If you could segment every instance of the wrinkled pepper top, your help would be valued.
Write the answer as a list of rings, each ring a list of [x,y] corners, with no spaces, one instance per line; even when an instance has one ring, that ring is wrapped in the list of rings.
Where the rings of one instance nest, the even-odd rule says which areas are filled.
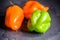
[[[27,1],[24,6],[23,9],[25,18],[30,19],[31,18],[31,14],[36,10],[43,10],[48,11],[49,7],[46,6],[37,1]]]
[[[28,22],[27,26],[30,31],[33,31],[43,33],[45,32],[50,28],[51,18],[48,12],[43,10],[37,10],[33,12],[31,16],[31,18]]]

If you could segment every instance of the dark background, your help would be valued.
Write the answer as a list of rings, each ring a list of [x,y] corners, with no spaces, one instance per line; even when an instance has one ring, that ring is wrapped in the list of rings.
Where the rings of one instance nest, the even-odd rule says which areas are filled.
[[[51,23],[51,27],[46,33],[40,34],[36,33],[32,33],[21,31],[20,30],[16,31],[9,30],[9,29],[5,27],[4,23],[5,13],[6,8],[10,6],[11,4],[8,2],[11,1],[15,4],[19,5],[19,6],[23,7],[25,2],[27,2],[27,0],[0,0],[0,40],[60,40],[60,1],[58,0],[36,0],[38,1],[42,4],[47,5],[45,6],[49,6],[49,8],[50,8],[48,12],[49,12],[52,19]],[[23,24],[27,23],[26,22],[26,20],[25,20]]]

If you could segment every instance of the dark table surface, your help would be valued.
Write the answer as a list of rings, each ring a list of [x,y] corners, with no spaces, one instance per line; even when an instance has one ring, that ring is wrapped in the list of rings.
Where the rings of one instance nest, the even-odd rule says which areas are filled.
[[[14,31],[10,30],[4,26],[4,21],[5,11],[7,7],[11,5],[10,3],[9,5],[9,0],[5,0],[0,0],[0,40],[60,40],[60,2],[59,4],[60,1],[58,0],[36,0],[43,4],[50,7],[49,11],[48,11],[50,14],[52,19],[51,24],[51,28],[45,33],[41,34],[35,33],[31,33],[18,30],[19,31]],[[11,1],[16,4],[22,7],[27,0],[10,0]]]

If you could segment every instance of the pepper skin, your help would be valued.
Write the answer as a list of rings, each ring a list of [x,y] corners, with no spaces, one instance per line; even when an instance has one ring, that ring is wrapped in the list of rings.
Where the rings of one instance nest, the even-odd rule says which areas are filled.
[[[46,32],[50,27],[51,23],[51,18],[48,12],[43,10],[37,10],[35,11],[34,11],[32,15],[30,20],[28,21],[27,26],[29,30],[29,31],[33,31],[37,32],[42,33]]]
[[[21,27],[24,17],[23,11],[18,5],[15,5],[8,7],[6,11],[5,21],[5,25],[9,28],[13,30],[17,30]]]
[[[26,1],[24,8],[23,6],[23,10],[24,12],[25,18],[30,19],[31,15],[35,10],[40,9],[38,10],[43,10],[48,11],[49,8],[44,6],[45,5],[43,5],[36,1],[28,1],[27,3]]]

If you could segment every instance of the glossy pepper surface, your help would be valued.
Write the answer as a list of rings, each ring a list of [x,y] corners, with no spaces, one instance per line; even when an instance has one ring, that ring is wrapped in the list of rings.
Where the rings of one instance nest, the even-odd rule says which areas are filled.
[[[8,7],[6,11],[5,21],[5,25],[9,28],[13,30],[17,30],[21,27],[24,17],[23,11],[18,5],[15,5]]]
[[[23,10],[24,12],[25,18],[30,19],[31,15],[35,10],[40,9],[38,10],[43,10],[48,11],[48,9],[50,8],[46,7],[37,1],[27,1],[25,4],[24,8],[23,6]]]
[[[50,25],[51,21],[51,18],[48,12],[43,10],[37,10],[35,11],[34,11],[32,15],[30,20],[28,21],[27,26],[30,31],[33,31],[43,33],[47,31],[50,27],[51,23]]]

